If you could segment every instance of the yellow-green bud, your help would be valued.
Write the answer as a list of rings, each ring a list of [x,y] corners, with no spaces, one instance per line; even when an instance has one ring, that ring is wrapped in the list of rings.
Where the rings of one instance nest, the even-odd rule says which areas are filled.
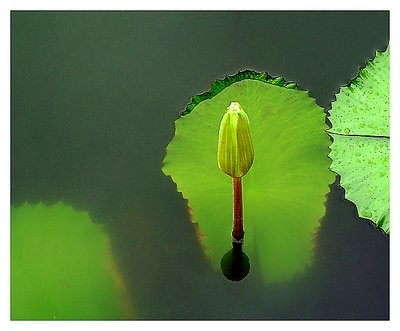
[[[238,178],[244,176],[248,171],[252,165],[254,157],[254,150],[251,137],[249,119],[247,115],[243,110],[238,102],[231,102],[221,121],[219,132],[218,150],[217,154],[218,166],[221,170],[232,177]]]

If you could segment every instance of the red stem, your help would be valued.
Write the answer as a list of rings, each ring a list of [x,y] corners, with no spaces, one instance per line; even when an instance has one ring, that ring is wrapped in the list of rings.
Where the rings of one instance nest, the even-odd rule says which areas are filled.
[[[237,241],[242,241],[244,236],[243,225],[243,215],[242,192],[242,186],[241,177],[237,178],[233,178],[233,226],[232,237]]]

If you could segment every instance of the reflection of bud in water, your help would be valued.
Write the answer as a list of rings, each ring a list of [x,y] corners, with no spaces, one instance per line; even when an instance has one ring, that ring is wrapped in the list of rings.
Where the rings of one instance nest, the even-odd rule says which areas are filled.
[[[236,178],[244,176],[248,171],[252,165],[254,157],[254,152],[250,130],[249,120],[247,115],[243,110],[238,102],[231,102],[221,121],[219,132],[218,153],[217,157],[218,161],[218,165],[221,170],[232,177]]]
[[[233,248],[226,253],[222,258],[220,263],[221,269],[223,273],[226,278],[232,281],[240,281],[245,278],[248,274],[250,269],[250,262],[248,256],[243,252],[242,248],[242,244],[233,243]]]

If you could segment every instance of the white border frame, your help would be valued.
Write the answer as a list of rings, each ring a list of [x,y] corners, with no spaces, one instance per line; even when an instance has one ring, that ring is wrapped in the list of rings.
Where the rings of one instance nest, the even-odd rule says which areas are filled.
[[[2,105],[0,115],[0,135],[2,176],[0,190],[1,229],[0,250],[1,258],[0,285],[1,303],[0,312],[1,330],[24,330],[33,328],[39,330],[69,330],[73,328],[86,329],[90,327],[97,331],[115,329],[132,331],[133,328],[143,330],[162,327],[178,330],[213,328],[223,328],[238,329],[249,328],[257,330],[288,328],[312,330],[329,330],[361,328],[365,330],[371,329],[376,330],[399,329],[399,303],[400,287],[399,262],[399,238],[398,234],[400,226],[398,203],[399,199],[399,176],[396,170],[400,170],[399,157],[399,97],[399,50],[397,38],[399,31],[398,27],[399,17],[395,1],[327,1],[288,0],[284,1],[216,1],[204,0],[195,2],[170,0],[166,1],[156,1],[148,0],[137,3],[119,0],[109,1],[86,1],[82,0],[58,1],[3,1],[0,5],[1,44],[2,46],[0,72],[1,81],[0,98]],[[298,321],[243,321],[209,322],[205,321],[191,322],[141,321],[97,322],[22,322],[9,320],[10,313],[9,304],[10,293],[9,278],[9,256],[10,238],[9,234],[10,204],[10,10],[390,10],[391,72],[391,203],[390,268],[390,321],[352,321],[348,322]]]

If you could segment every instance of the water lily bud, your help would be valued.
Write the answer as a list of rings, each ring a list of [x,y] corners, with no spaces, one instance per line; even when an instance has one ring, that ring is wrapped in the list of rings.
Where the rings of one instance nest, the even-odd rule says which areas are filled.
[[[218,166],[221,170],[232,177],[238,178],[244,176],[248,171],[252,165],[254,157],[254,150],[251,137],[249,119],[247,115],[243,110],[238,102],[231,102],[221,121],[219,132],[218,150],[217,154]]]

